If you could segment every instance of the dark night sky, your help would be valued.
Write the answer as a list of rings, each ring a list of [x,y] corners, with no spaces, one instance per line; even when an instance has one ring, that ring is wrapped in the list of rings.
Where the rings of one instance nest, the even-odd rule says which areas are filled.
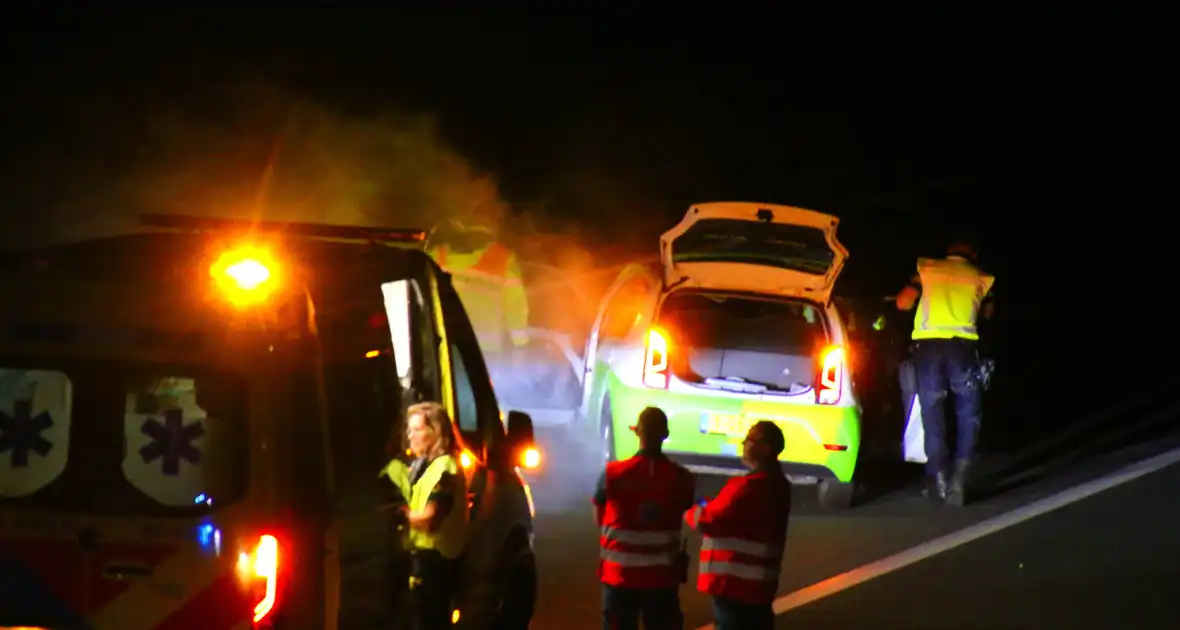
[[[1175,171],[1176,15],[1162,11],[1118,14],[1028,8],[1027,13],[858,13],[685,16],[669,7],[609,15],[552,17],[501,11],[462,16],[347,8],[304,15],[285,9],[251,15],[228,11],[153,16],[61,15],[26,23],[5,19],[5,154],[0,180],[11,230],[20,229],[59,186],[29,175],[28,161],[39,160],[47,172],[81,154],[109,153],[112,170],[137,142],[138,116],[165,103],[202,103],[208,87],[242,75],[261,76],[353,112],[385,104],[436,113],[446,134],[474,164],[498,174],[509,199],[520,204],[541,200],[589,225],[602,219],[600,203],[567,184],[573,174],[594,173],[672,222],[691,201],[733,198],[803,205],[841,215],[843,239],[853,251],[847,285],[877,296],[894,291],[919,253],[937,253],[942,227],[973,224],[984,238],[985,258],[1001,278],[1013,340],[1049,335],[1071,344],[1082,329],[1068,324],[1105,292],[1146,285],[1142,274],[1126,274],[1125,261],[1157,252],[1152,241],[1176,230],[1150,227],[1176,213],[1174,196],[1163,194]]]

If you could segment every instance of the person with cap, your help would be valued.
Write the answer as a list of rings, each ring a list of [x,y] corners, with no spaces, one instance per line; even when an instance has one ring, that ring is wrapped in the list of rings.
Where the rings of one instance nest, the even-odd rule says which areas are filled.
[[[600,558],[597,575],[602,583],[604,630],[638,630],[641,617],[645,630],[681,630],[683,623],[678,591],[680,583],[686,580],[687,558],[681,543],[681,515],[694,503],[695,481],[693,474],[663,455],[662,444],[669,434],[667,417],[661,409],[649,407],[641,411],[637,424],[632,428],[639,438],[639,451],[629,459],[609,463],[598,481],[593,500],[600,532]]]
[[[978,349],[977,317],[982,314],[985,320],[991,317],[994,307],[990,297],[995,278],[981,270],[976,264],[977,248],[970,237],[960,234],[950,241],[945,259],[920,258],[917,263],[917,273],[895,299],[898,310],[908,311],[917,306],[913,329],[911,350],[921,408],[926,458],[927,496],[933,500],[959,506],[965,503],[967,476],[975,450],[982,417],[982,379]],[[948,481],[949,462],[944,404],[948,391],[954,395],[957,436],[953,472]]]
[[[702,534],[697,589],[712,596],[716,630],[772,630],[774,625],[773,601],[777,592],[791,506],[791,485],[777,461],[785,446],[784,434],[777,425],[769,421],[759,421],[748,430],[743,445],[742,461],[750,470],[749,474],[731,478],[714,499],[703,502],[684,515],[687,524]]]

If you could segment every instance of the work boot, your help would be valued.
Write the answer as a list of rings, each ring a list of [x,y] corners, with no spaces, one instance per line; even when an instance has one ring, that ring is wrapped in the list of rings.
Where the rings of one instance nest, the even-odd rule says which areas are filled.
[[[960,460],[955,463],[954,471],[947,494],[946,501],[948,505],[959,507],[965,505],[965,489],[970,465],[968,461],[964,460]]]
[[[940,503],[946,500],[948,493],[948,486],[947,477],[945,472],[937,472],[939,473],[927,477],[927,482],[926,487],[922,493],[923,497],[935,502]]]

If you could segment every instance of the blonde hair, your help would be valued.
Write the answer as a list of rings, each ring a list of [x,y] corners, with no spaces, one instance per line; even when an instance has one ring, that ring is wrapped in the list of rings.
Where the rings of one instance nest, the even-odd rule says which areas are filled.
[[[435,454],[445,454],[456,456],[463,450],[462,440],[446,410],[439,402],[423,402],[412,405],[408,408],[406,416],[407,420],[415,415],[421,415],[425,423],[438,438],[435,448]]]

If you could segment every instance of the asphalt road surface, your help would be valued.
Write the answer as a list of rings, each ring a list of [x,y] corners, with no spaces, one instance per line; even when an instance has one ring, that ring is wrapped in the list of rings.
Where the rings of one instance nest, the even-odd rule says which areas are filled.
[[[1065,630],[1089,628],[1180,629],[1180,507],[1175,488],[1180,487],[1180,464],[1156,472],[938,554],[783,613],[779,618],[781,628],[968,629],[1028,629]],[[1157,434],[1148,439],[1123,433],[1121,438],[1105,442],[1100,452],[1079,454],[1075,449],[1026,449],[1022,456],[986,456],[978,467],[979,500],[961,509],[933,506],[918,496],[917,469],[872,471],[858,506],[843,513],[824,513],[816,507],[814,491],[797,491],[780,591],[783,596],[1025,507],[1180,446],[1180,434]],[[572,446],[541,437],[547,444],[548,468],[533,484],[538,511],[536,549],[539,564],[540,596],[533,628],[575,630],[601,628],[599,585],[594,577],[598,550],[588,492],[597,473],[571,452]],[[712,623],[709,601],[690,584],[680,590],[688,630]],[[700,479],[701,494],[711,494],[724,480]],[[690,551],[699,541],[690,533]]]
[[[1180,627],[1180,500],[1180,464],[1171,466],[1010,527],[780,615],[778,628],[906,630],[913,629],[1035,629],[1110,630],[1118,628],[1173,630]]]

